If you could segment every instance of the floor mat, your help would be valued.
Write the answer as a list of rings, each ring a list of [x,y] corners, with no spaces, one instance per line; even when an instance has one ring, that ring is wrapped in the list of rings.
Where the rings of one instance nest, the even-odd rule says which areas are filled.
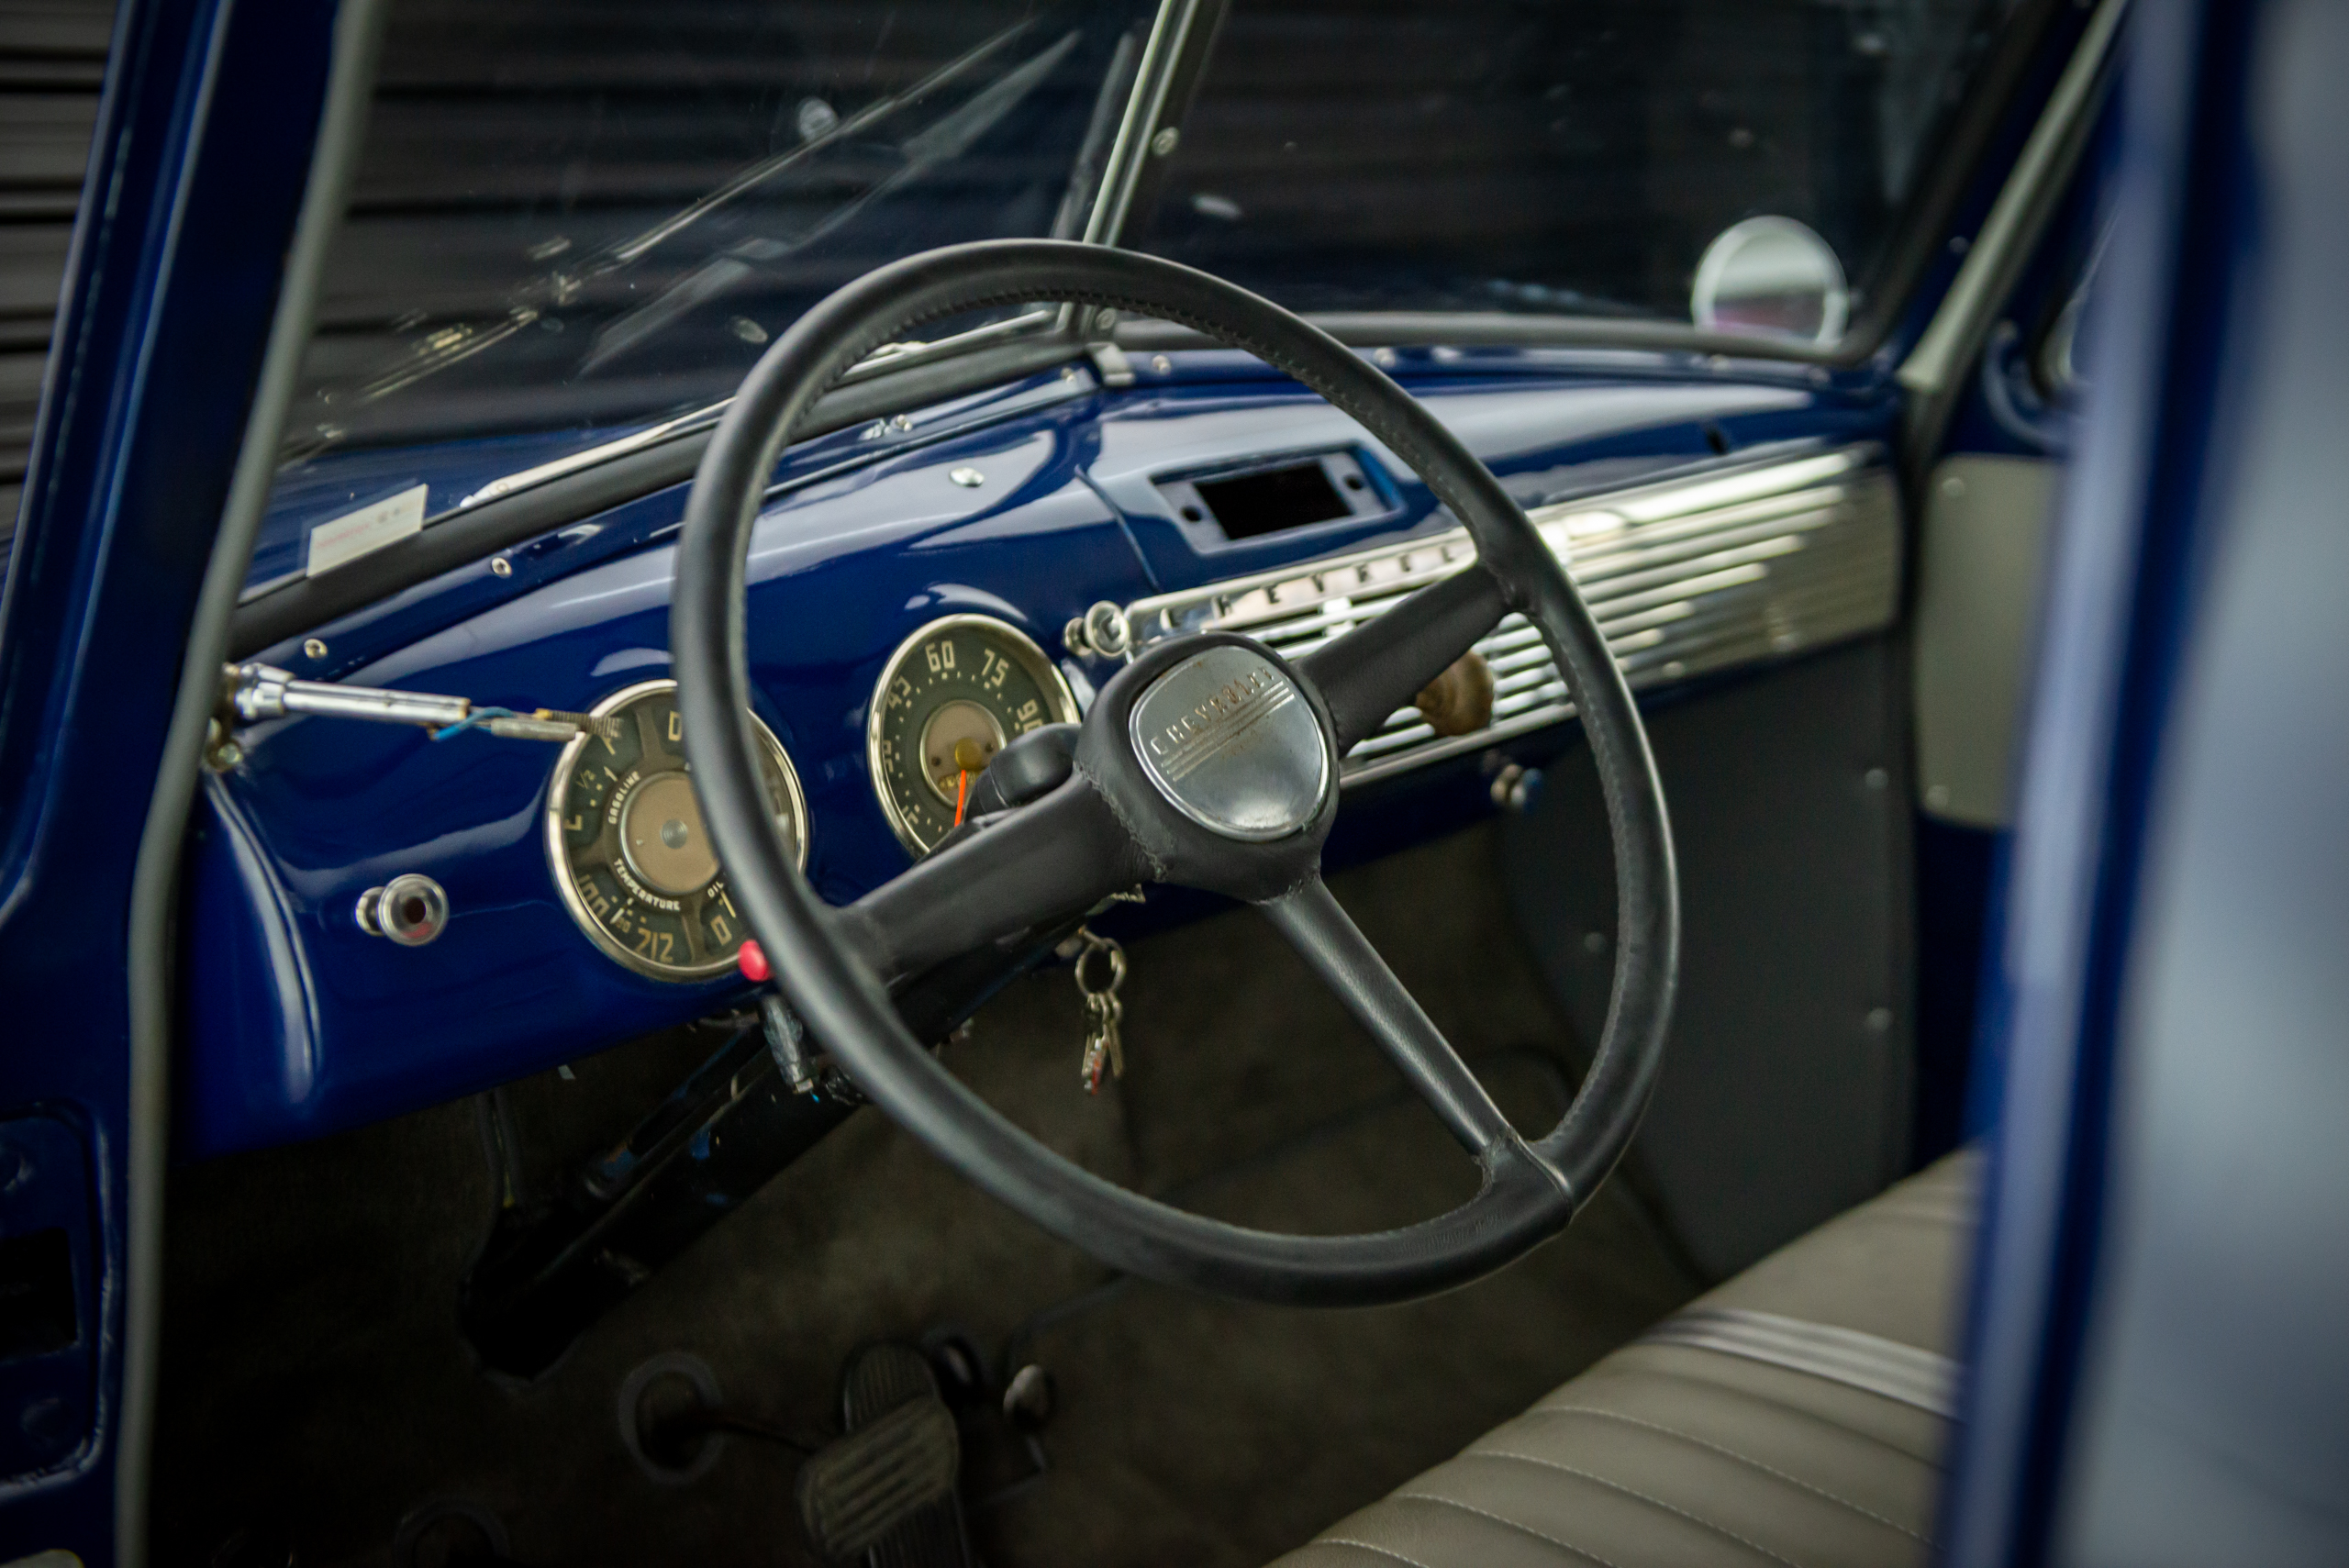
[[[1052,1463],[1041,1481],[974,1515],[983,1551],[992,1564],[1261,1564],[1452,1453],[1685,1301],[1696,1287],[1626,1187],[1610,1184],[1566,1236],[1473,1287],[1406,1307],[1335,1313],[1245,1307],[1136,1282],[1044,1317],[1004,1358],[1048,1367],[1059,1390],[1059,1411],[1042,1440]],[[1460,1156],[1415,1099],[1397,1099],[1215,1184],[1191,1206],[1234,1221],[1291,1230],[1374,1228],[1428,1212],[1425,1176]],[[1521,1053],[1478,1060],[1479,1077],[1512,1114],[1553,1106],[1550,1075]]]

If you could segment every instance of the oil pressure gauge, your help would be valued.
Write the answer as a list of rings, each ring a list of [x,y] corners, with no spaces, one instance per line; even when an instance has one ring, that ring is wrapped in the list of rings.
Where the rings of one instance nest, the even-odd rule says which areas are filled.
[[[996,751],[1012,739],[1048,723],[1077,721],[1079,710],[1065,680],[1036,644],[1014,627],[990,617],[958,614],[926,625],[901,644],[884,669],[872,698],[868,726],[869,763],[883,811],[901,841],[917,855],[924,853],[961,820],[971,786]]]
[[[590,710],[595,726],[567,743],[556,763],[549,793],[544,835],[555,881],[573,917],[600,950],[629,968],[662,980],[687,981],[730,970],[748,930],[725,885],[686,769],[674,681],[658,680],[616,691]],[[805,803],[792,763],[773,734],[753,717],[764,781],[776,825],[803,868],[807,858]]]

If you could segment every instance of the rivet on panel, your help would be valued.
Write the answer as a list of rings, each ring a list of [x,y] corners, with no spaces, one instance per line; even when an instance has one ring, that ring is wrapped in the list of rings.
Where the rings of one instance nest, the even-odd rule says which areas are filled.
[[[952,482],[959,486],[974,488],[985,484],[985,476],[982,471],[971,466],[962,466],[952,470],[948,476]]]
[[[502,556],[491,559],[489,569],[492,574],[502,579],[511,577],[513,568],[510,560]]]
[[[323,640],[317,638],[306,639],[302,645],[303,652],[306,658],[314,662],[323,661],[327,658],[328,651],[328,646]]]

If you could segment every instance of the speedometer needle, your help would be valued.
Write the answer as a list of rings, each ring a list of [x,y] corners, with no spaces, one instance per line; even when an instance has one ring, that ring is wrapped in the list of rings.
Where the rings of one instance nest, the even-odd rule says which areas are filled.
[[[954,824],[957,828],[963,823],[967,805],[969,782],[972,773],[984,769],[987,761],[986,753],[980,744],[967,737],[956,740],[952,749],[952,758],[958,769],[958,788]]]

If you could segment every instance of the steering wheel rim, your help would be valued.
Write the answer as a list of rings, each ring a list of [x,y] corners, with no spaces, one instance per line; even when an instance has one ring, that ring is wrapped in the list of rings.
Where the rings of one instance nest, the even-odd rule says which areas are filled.
[[[965,1178],[1105,1263],[1145,1277],[1237,1297],[1301,1305],[1365,1305],[1406,1299],[1457,1285],[1505,1264],[1567,1225],[1628,1147],[1659,1073],[1676,978],[1680,917],[1672,842],[1661,784],[1630,692],[1588,610],[1543,539],[1491,473],[1418,402],[1362,358],[1282,307],[1208,274],[1136,252],[1050,240],[997,240],[948,247],[892,262],[843,287],[803,316],[759,359],[719,425],[697,471],[679,541],[671,632],[685,749],[708,828],[735,895],[790,1003],[866,1095]],[[852,919],[819,901],[767,816],[753,746],[745,632],[747,552],[770,474],[807,410],[854,363],[916,324],[978,308],[1041,299],[1166,318],[1255,354],[1353,417],[1412,468],[1470,531],[1478,562],[1421,597],[1456,630],[1483,611],[1458,607],[1486,594],[1535,624],[1574,693],[1598,769],[1618,867],[1618,943],[1608,1020],[1580,1089],[1556,1128],[1531,1144],[1508,1129],[1439,1034],[1432,1038],[1449,1066],[1407,1073],[1449,1123],[1479,1122],[1480,1192],[1457,1208],[1399,1229],[1346,1236],[1299,1236],[1251,1229],[1181,1211],[1088,1173],[1020,1131],[945,1070],[900,1021]],[[1354,739],[1316,680],[1255,644],[1246,645],[1306,698],[1329,746],[1328,786],[1310,831],[1264,868],[1235,851],[1240,882],[1200,881],[1259,903],[1366,1023],[1402,1009],[1433,1030],[1389,974],[1392,995],[1348,967],[1369,951],[1318,882],[1319,846],[1337,802],[1336,760]],[[1105,686],[1080,740],[1078,782],[1105,797],[1130,788],[1141,769],[1093,715],[1127,709],[1189,649],[1247,639],[1211,634],[1160,646]],[[1113,799],[1108,812],[1129,837],[1100,850],[1142,875],[1170,881],[1168,852]],[[1394,651],[1366,641],[1359,667],[1376,674]]]

